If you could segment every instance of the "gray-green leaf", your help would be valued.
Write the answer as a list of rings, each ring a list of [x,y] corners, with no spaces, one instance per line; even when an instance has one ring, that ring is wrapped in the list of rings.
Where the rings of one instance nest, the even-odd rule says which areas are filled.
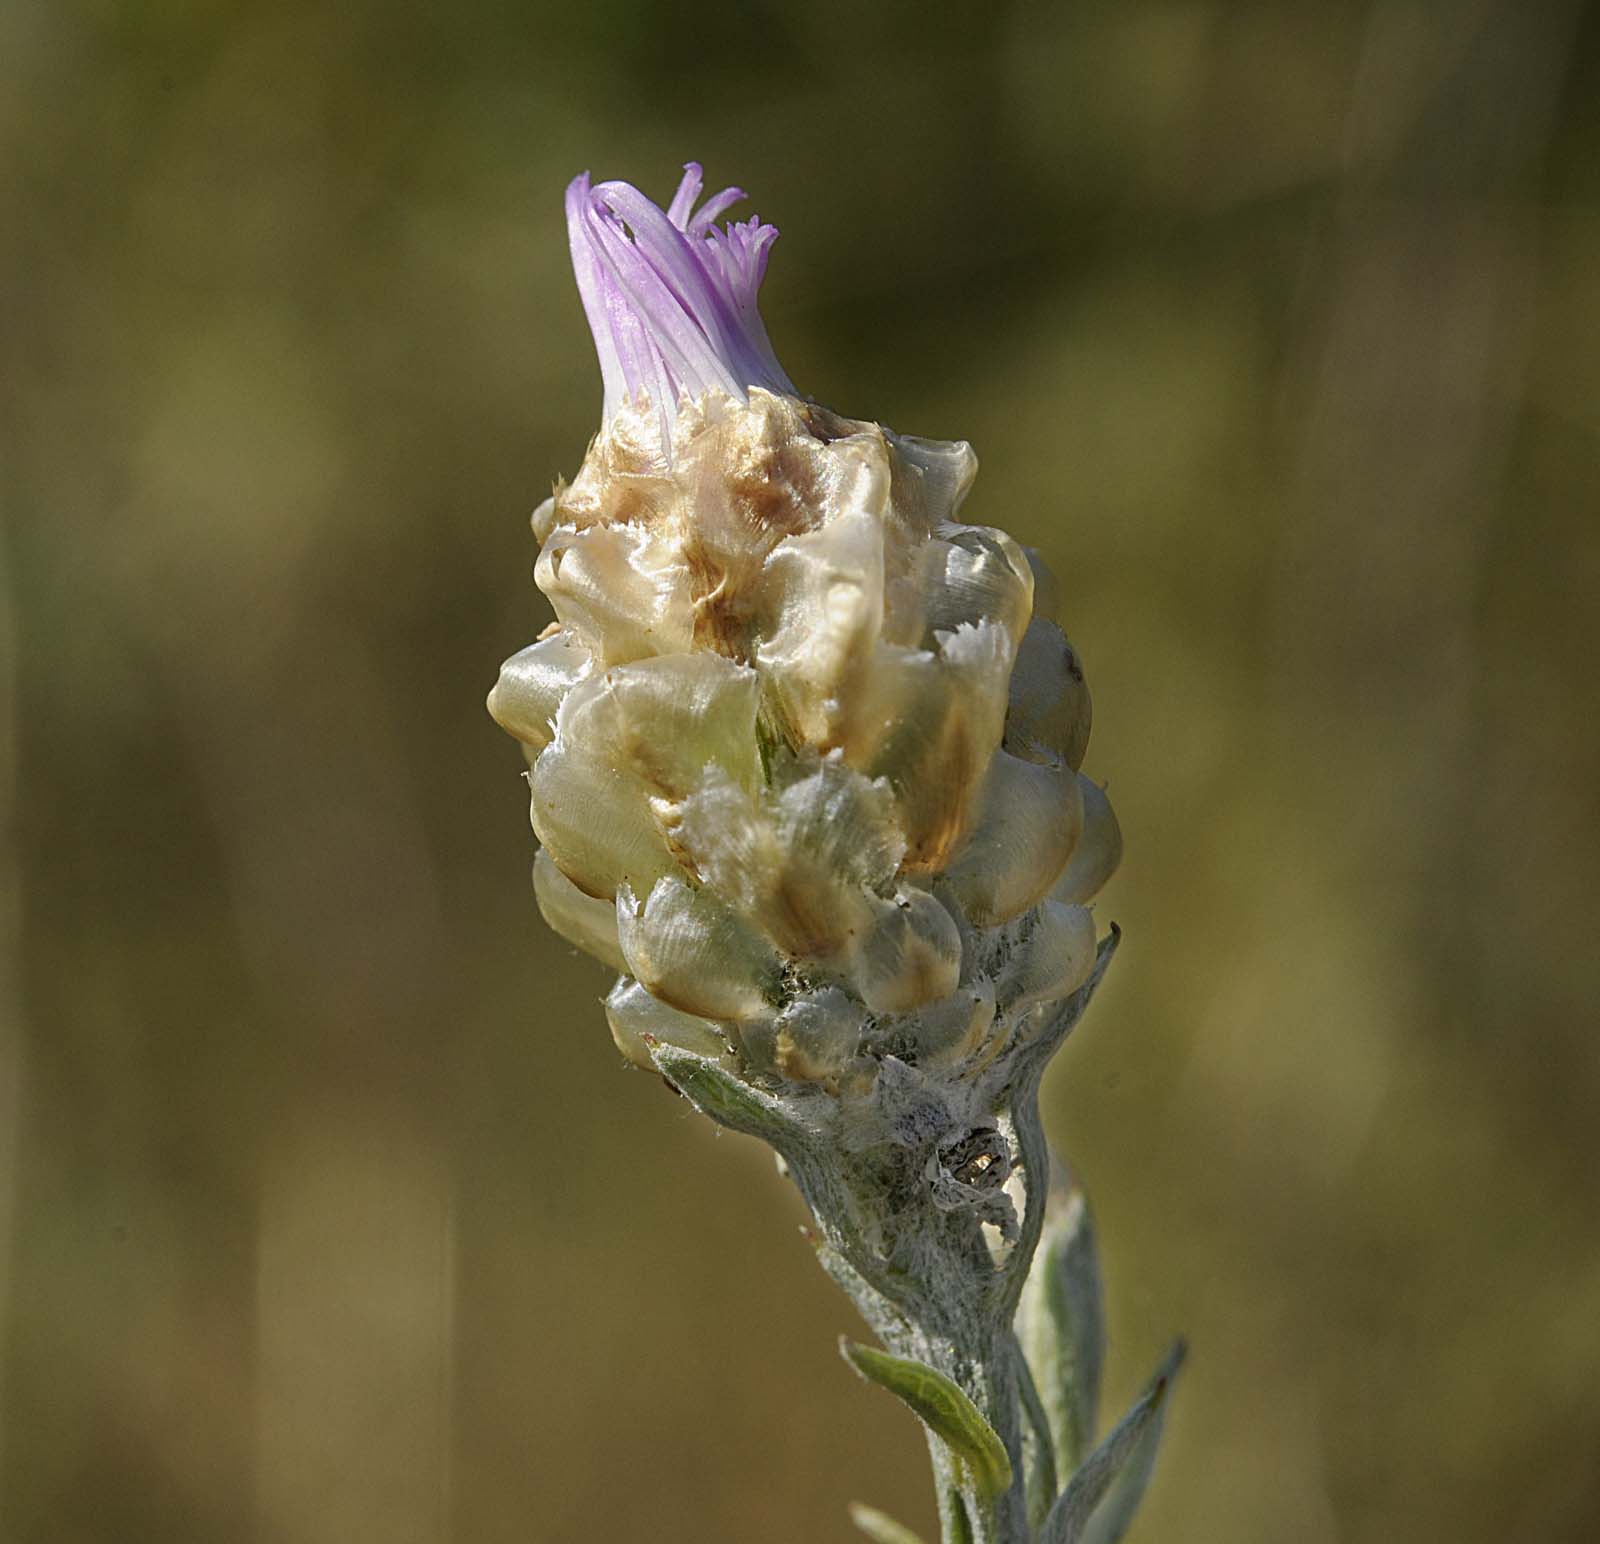
[[[1012,1467],[1003,1442],[971,1399],[949,1378],[925,1364],[840,1338],[841,1353],[860,1375],[899,1397],[930,1429],[940,1436],[967,1471],[970,1482],[987,1499],[1003,1494],[1012,1484]]]
[[[1066,1185],[1059,1191],[1052,1189],[1041,1239],[1018,1309],[1017,1332],[1047,1416],[1060,1472],[1068,1473],[1082,1461],[1092,1446],[1105,1352],[1105,1324],[1093,1222],[1082,1191]]]
[[[951,1529],[953,1535],[952,1544],[975,1544],[972,1521],[968,1513],[964,1499],[958,1491],[949,1496]]]
[[[1077,1471],[1047,1518],[1040,1535],[1040,1544],[1113,1544],[1122,1535],[1138,1503],[1153,1464],[1166,1395],[1187,1350],[1181,1340],[1173,1347],[1158,1373],[1124,1417]],[[1138,1484],[1125,1492],[1117,1482],[1124,1476]],[[1106,1502],[1103,1523],[1100,1518],[1102,1502]]]
[[[746,1084],[715,1061],[693,1052],[658,1041],[649,1045],[650,1055],[661,1075],[708,1117],[731,1129],[763,1139],[783,1152],[790,1149],[801,1130],[774,1098]]]
[[[923,1544],[921,1538],[911,1530],[878,1509],[859,1503],[851,1503],[849,1509],[852,1520],[860,1531],[876,1544]]]

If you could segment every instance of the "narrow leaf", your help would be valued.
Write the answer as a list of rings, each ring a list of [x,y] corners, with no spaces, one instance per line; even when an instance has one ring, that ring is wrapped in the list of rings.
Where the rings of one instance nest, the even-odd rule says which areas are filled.
[[[1001,1439],[971,1399],[951,1379],[927,1365],[840,1338],[841,1353],[860,1375],[895,1394],[931,1429],[942,1438],[967,1471],[971,1485],[984,1497],[1002,1495],[1012,1484],[1012,1465]]]
[[[860,1531],[876,1544],[924,1544],[919,1535],[881,1511],[861,1503],[850,1503],[849,1512],[852,1520]]]
[[[1106,1337],[1094,1225],[1082,1191],[1067,1184],[1051,1193],[1040,1243],[1019,1303],[1017,1332],[1048,1420],[1060,1471],[1068,1473],[1083,1460],[1092,1445],[1104,1361]]]
[[[656,1067],[667,1081],[709,1118],[738,1132],[759,1137],[783,1151],[803,1132],[776,1100],[746,1084],[713,1059],[657,1041],[648,1048]]]
[[[1055,1465],[1053,1437],[1048,1418],[1029,1369],[1019,1350],[1016,1357],[1021,1364],[1017,1369],[1024,1420],[1022,1432],[1022,1450],[1025,1480],[1024,1491],[1029,1527],[1035,1530],[1041,1525],[1058,1492],[1059,1484]]]
[[[963,1497],[958,1490],[950,1495],[950,1513],[953,1536],[952,1544],[975,1544],[973,1525]]]
[[[1153,1474],[1164,1425],[1166,1407],[1164,1402],[1139,1439],[1133,1451],[1101,1503],[1092,1514],[1083,1535],[1083,1544],[1119,1544],[1131,1524]]]
[[[1135,1474],[1142,1463],[1146,1469],[1146,1479],[1159,1433],[1165,1397],[1187,1350],[1181,1339],[1173,1347],[1158,1373],[1125,1416],[1073,1476],[1045,1522],[1038,1544],[1086,1544],[1090,1538],[1100,1539],[1102,1535],[1089,1533],[1092,1520],[1121,1474]],[[1139,1499],[1136,1494],[1128,1503],[1119,1523],[1112,1520],[1113,1531],[1103,1535],[1106,1542],[1119,1537]],[[1143,1452],[1146,1442],[1151,1447],[1148,1459]]]

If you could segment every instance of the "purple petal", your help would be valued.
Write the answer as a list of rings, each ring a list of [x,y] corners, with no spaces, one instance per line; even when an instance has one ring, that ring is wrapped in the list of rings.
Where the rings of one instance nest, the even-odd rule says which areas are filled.
[[[603,372],[606,416],[646,395],[660,414],[665,432],[681,398],[716,388],[744,400],[752,386],[794,395],[795,389],[774,356],[757,308],[757,295],[776,228],[755,219],[718,228],[715,219],[745,195],[737,188],[724,189],[694,211],[703,185],[702,167],[691,161],[666,212],[631,185],[614,181],[593,185],[585,173],[568,185],[566,208],[574,271]]]
[[[668,219],[680,229],[687,229],[690,215],[703,187],[703,169],[698,162],[688,162],[683,167],[684,174],[668,210]]]
[[[705,234],[717,218],[729,208],[746,197],[744,190],[737,187],[729,187],[710,197],[688,223],[676,222],[691,235],[699,236]]]

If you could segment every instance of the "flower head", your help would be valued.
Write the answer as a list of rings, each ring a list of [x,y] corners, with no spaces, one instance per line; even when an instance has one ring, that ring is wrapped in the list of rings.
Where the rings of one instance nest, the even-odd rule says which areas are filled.
[[[567,189],[566,209],[574,272],[602,366],[607,420],[625,404],[653,403],[665,429],[680,400],[715,389],[742,400],[752,386],[792,395],[795,390],[772,352],[757,306],[757,296],[777,229],[757,218],[718,226],[717,218],[745,196],[741,188],[725,188],[695,210],[703,185],[702,167],[691,161],[665,212],[630,184],[614,180],[592,185],[587,172],[574,179]]]
[[[755,303],[773,227],[714,223],[740,192],[728,188],[695,211],[702,176],[693,163],[665,212],[628,184],[577,179],[566,194],[574,264],[606,380],[606,418],[579,473],[536,512],[537,577],[559,625],[504,666],[489,707],[529,754],[539,904],[553,927],[623,972],[607,1011],[618,1046],[643,1066],[663,1041],[716,1056],[757,1082],[899,1099],[908,1068],[965,1089],[1021,1052],[1034,1009],[1075,992],[1095,962],[1094,927],[1084,906],[1115,865],[1120,841],[1105,793],[1081,774],[1090,707],[1078,659],[1052,618],[1038,561],[1002,531],[959,519],[977,464],[968,445],[909,438],[800,400],[772,354]]]
[[[1048,1158],[1036,1098],[1041,1069],[1081,1016],[1116,942],[1098,941],[1088,904],[1118,863],[1121,837],[1105,791],[1080,772],[1091,720],[1079,659],[1056,623],[1048,571],[1004,532],[960,518],[977,466],[969,446],[902,436],[801,399],[772,353],[756,305],[774,227],[716,221],[743,193],[726,188],[699,207],[701,168],[692,162],[665,211],[627,183],[574,180],[566,202],[573,263],[605,379],[605,416],[577,475],[535,511],[536,578],[557,622],[503,666],[487,706],[528,759],[538,905],[552,928],[620,973],[604,1004],[615,1045],[721,1124],[772,1143],[818,1223],[818,1256],[885,1340],[889,1356],[847,1348],[852,1364],[912,1405],[960,1461],[938,1463],[948,1532],[999,1540],[1044,1535],[1123,1523],[1139,1488],[1117,1484],[1117,1515],[1093,1510],[1120,1464],[1147,1472],[1169,1367],[1056,1498],[1046,1407],[1066,1458],[1082,1457],[1101,1352],[1091,1235],[1082,1209],[1055,1229],[1039,1303],[1072,1278],[1071,1325],[1047,1303],[1029,1340],[1035,1397],[1025,1446],[1012,1318],[1047,1217]]]

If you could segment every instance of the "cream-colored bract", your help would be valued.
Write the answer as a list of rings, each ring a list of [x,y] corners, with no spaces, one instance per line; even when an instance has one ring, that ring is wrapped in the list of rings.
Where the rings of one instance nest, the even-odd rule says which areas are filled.
[[[758,1087],[804,1082],[846,1099],[871,1090],[885,1055],[960,1079],[988,1065],[1033,1009],[1076,991],[1095,963],[1094,930],[1084,906],[1114,869],[1122,843],[1104,791],[1079,772],[1089,731],[1089,698],[1076,652],[1037,603],[1051,587],[1036,558],[1000,530],[959,520],[977,465],[968,445],[913,439],[756,386],[744,401],[716,389],[680,402],[667,420],[644,396],[613,411],[575,478],[536,512],[537,583],[553,604],[558,624],[503,667],[489,711],[528,751],[543,915],[565,937],[626,973],[609,1002],[614,1038],[631,1061],[650,1066],[649,1039],[721,1056]]]

